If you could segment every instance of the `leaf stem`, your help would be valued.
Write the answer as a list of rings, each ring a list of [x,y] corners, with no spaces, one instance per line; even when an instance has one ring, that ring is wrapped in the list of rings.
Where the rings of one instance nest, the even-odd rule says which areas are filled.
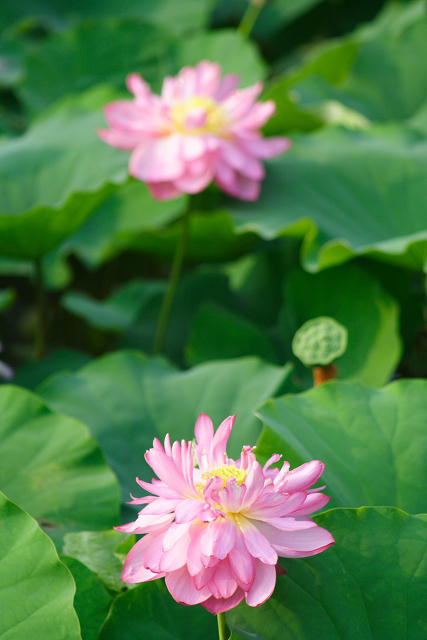
[[[229,640],[228,628],[226,622],[225,613],[223,612],[217,614],[218,629],[219,635],[219,640]]]
[[[237,28],[237,32],[241,34],[245,38],[249,37],[264,3],[262,2],[255,3],[250,0],[247,8],[238,27]]]
[[[43,277],[42,262],[40,258],[35,260],[35,284],[36,306],[36,323],[35,328],[34,351],[33,357],[37,361],[41,360],[45,354],[46,344],[46,298]]]
[[[181,234],[176,247],[169,279],[166,292],[162,303],[154,342],[153,353],[158,354],[162,352],[166,332],[173,302],[175,297],[187,245],[189,229],[189,221],[191,205],[191,197],[188,207],[183,219]]]

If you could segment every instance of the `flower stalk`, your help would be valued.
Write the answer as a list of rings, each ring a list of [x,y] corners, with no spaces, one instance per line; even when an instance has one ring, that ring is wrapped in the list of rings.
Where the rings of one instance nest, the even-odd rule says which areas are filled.
[[[219,640],[229,640],[228,629],[226,622],[225,614],[226,613],[222,612],[217,614],[218,630],[219,636]]]
[[[264,2],[256,2],[250,1],[248,6],[237,29],[237,30],[244,38],[248,38],[250,36],[259,14],[263,6]]]
[[[163,349],[164,341],[172,307],[178,285],[187,246],[189,230],[189,224],[191,204],[191,198],[186,212],[183,218],[181,234],[176,247],[169,279],[166,292],[162,303],[155,338],[153,350],[153,354],[160,354]]]
[[[38,361],[42,359],[45,353],[46,345],[46,296],[44,286],[42,266],[41,259],[35,259],[35,283],[36,305],[36,321],[35,328],[34,351],[34,360]]]

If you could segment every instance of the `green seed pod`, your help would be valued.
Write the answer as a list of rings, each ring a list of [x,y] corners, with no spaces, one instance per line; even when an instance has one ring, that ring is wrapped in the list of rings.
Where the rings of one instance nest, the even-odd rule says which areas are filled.
[[[331,363],[345,352],[347,345],[348,330],[345,327],[332,318],[328,317],[319,317],[310,320],[303,324],[294,336],[292,343],[292,350],[295,356],[299,358],[306,366],[327,365]]]

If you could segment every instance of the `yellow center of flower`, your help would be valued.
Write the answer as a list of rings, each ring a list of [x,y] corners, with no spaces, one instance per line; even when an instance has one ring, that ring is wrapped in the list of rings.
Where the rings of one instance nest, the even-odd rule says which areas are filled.
[[[231,465],[224,464],[214,470],[208,471],[202,474],[201,481],[195,484],[197,491],[202,495],[207,482],[211,478],[215,476],[220,477],[223,481],[222,489],[226,486],[227,479],[232,477],[236,478],[238,486],[244,482],[247,474],[247,470],[243,470]]]
[[[227,125],[226,115],[223,108],[220,105],[210,98],[202,96],[193,96],[184,102],[175,104],[172,108],[170,115],[175,131],[183,134],[198,135],[209,133],[217,135],[224,135],[224,130]]]

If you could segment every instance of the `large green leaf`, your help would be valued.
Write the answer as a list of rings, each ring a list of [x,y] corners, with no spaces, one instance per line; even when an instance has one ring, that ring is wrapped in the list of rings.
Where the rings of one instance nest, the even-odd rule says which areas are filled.
[[[224,73],[238,73],[243,86],[254,83],[264,76],[265,68],[253,44],[232,30],[193,36],[179,41],[168,31],[158,28],[151,24],[133,19],[112,19],[104,20],[86,20],[41,42],[29,51],[24,61],[26,76],[19,89],[20,97],[31,110],[37,112],[68,93],[87,89],[100,82],[110,84],[124,90],[126,76],[131,72],[139,72],[156,92],[160,92],[164,76],[176,74],[183,66],[192,66],[205,59],[221,63]]]
[[[276,393],[289,373],[289,369],[266,364],[255,358],[247,358],[203,364],[188,371],[178,371],[161,359],[151,359],[138,352],[114,352],[93,362],[74,375],[61,375],[48,382],[40,393],[48,404],[63,413],[85,420],[120,480],[125,501],[129,500],[129,492],[136,492],[135,476],[150,480],[153,472],[144,461],[144,453],[152,444],[154,436],[163,439],[168,432],[172,440],[192,439],[194,435],[194,423],[201,412],[209,414],[216,425],[233,413],[237,414],[236,424],[230,439],[229,455],[238,456],[243,445],[254,443],[260,432],[261,423],[253,414],[254,408]]]
[[[115,185],[122,183],[127,179],[127,155],[104,144],[96,134],[96,129],[104,124],[102,114],[77,104],[73,106],[69,104],[36,122],[21,138],[0,141],[0,253],[5,256],[28,259],[41,257],[82,224],[109,194]],[[96,91],[97,102],[106,102],[112,91]],[[90,93],[84,100],[91,101]]]
[[[232,73],[238,75],[240,79],[240,86],[245,87],[254,83],[264,77],[266,73],[266,67],[253,43],[242,36],[234,30],[229,29],[208,33],[200,33],[190,38],[184,39],[175,50],[176,55],[174,63],[176,71],[185,66],[194,66],[201,60],[206,59],[220,64],[224,74]]]
[[[323,316],[332,316],[348,329],[348,345],[345,354],[338,359],[339,377],[360,382],[369,386],[381,386],[389,381],[397,366],[401,352],[401,342],[399,334],[399,309],[395,301],[387,295],[373,276],[355,264],[348,264],[316,274],[309,274],[300,269],[295,269],[285,278],[284,295],[284,303],[279,322],[279,327],[285,342],[288,359],[292,359],[291,344],[294,335],[303,323],[312,318]],[[306,384],[312,385],[311,371],[297,361],[297,372]]]
[[[80,640],[79,623],[73,605],[75,586],[69,572],[59,560],[52,542],[40,529],[34,519],[0,493],[0,544],[1,596],[0,636],[1,640],[22,640],[27,637],[33,640]]]
[[[130,327],[137,319],[143,308],[154,296],[163,295],[165,290],[164,282],[147,282],[136,279],[127,283],[123,288],[116,292],[107,301],[100,301],[92,298],[82,293],[70,291],[65,294],[61,301],[62,306],[72,313],[84,319],[91,325],[105,330],[118,331],[123,331]]]
[[[82,640],[97,640],[100,629],[108,614],[112,599],[106,592],[104,588],[99,581],[89,569],[76,559],[61,554],[60,559],[67,566],[71,573],[76,584],[76,593],[74,599],[74,606],[80,622]]]
[[[378,125],[365,132],[330,128],[296,139],[294,147],[281,158],[269,163],[269,170],[259,199],[256,203],[232,202],[229,206],[236,232],[253,231],[268,239],[283,235],[304,236],[302,256],[305,267],[311,272],[347,261],[353,256],[363,254],[418,270],[424,268],[427,234],[427,226],[424,214],[427,204],[427,143],[425,138],[403,125]]]
[[[374,21],[339,39],[323,41],[319,46],[310,49],[302,64],[276,79],[267,90],[265,97],[276,101],[277,108],[276,113],[266,126],[266,132],[276,134],[289,130],[289,119],[293,114],[289,103],[302,117],[308,108],[312,118],[329,121],[339,118],[345,126],[354,127],[367,126],[366,118],[377,121],[405,119],[413,115],[427,100],[426,62],[427,46],[427,13],[424,0],[416,0],[412,2],[389,2]]]
[[[324,479],[332,506],[344,506],[383,505],[399,507],[410,513],[427,512],[427,440],[426,435],[427,409],[427,382],[423,380],[403,380],[392,383],[380,390],[369,389],[355,383],[331,382],[298,395],[287,395],[268,401],[257,412],[266,425],[258,445],[257,452],[261,459],[266,459],[274,452],[280,453],[293,467],[312,459],[318,459],[325,463]]]
[[[303,106],[324,100],[337,100],[350,108],[362,113],[371,120],[389,120],[406,119],[413,115],[427,100],[427,9],[424,1],[416,0],[408,3],[390,3],[374,22],[358,30],[352,35],[345,38],[334,50],[329,47],[316,58],[315,53],[306,70],[302,67],[301,74],[308,77],[292,85],[292,89],[300,94]],[[342,65],[342,53],[344,48],[354,46],[354,58],[345,72]],[[343,71],[332,79],[330,68],[325,71],[324,61],[327,54],[329,67],[340,67]]]
[[[216,618],[199,605],[192,606],[190,609],[174,601],[172,597],[168,592],[162,580],[158,580],[151,582],[143,583],[116,598],[109,617],[100,635],[99,640],[203,640],[209,638],[215,638],[218,632]]]
[[[105,20],[86,20],[45,40],[41,41],[37,47],[31,49],[24,60],[26,75],[24,82],[20,85],[19,93],[25,104],[33,111],[40,111],[53,102],[68,93],[87,89],[100,82],[105,82],[124,89],[126,75],[131,72],[140,72],[145,80],[158,86],[161,78],[170,64],[171,53],[168,49],[175,38],[169,33],[150,24],[131,19],[112,18]]]
[[[125,588],[125,584],[121,580],[121,573],[124,565],[114,553],[117,547],[126,540],[130,536],[113,530],[98,532],[90,532],[86,531],[66,534],[64,538],[64,543],[63,554],[68,557],[73,558],[82,563],[95,574],[100,581],[109,589],[114,592],[120,592]],[[131,536],[134,542],[135,536]]]
[[[242,316],[231,312],[217,305],[210,303],[206,303],[201,305],[192,325],[192,329],[185,352],[187,362],[192,365],[211,360],[240,357],[251,354],[273,363],[278,363],[277,355],[272,342],[262,330]]]
[[[119,491],[116,478],[106,464],[99,448],[90,436],[86,427],[77,421],[53,412],[34,394],[11,385],[5,385],[0,388],[0,453],[2,461],[0,472],[0,488],[23,508],[47,527],[49,533],[57,540],[67,530],[89,529],[94,530],[110,527],[118,523]]]
[[[278,577],[276,589],[272,597],[260,607],[252,608],[243,603],[225,615],[233,631],[233,638],[244,640],[356,640],[387,640],[405,638],[412,640],[424,640],[427,632],[425,597],[427,590],[427,515],[410,516],[400,510],[389,508],[364,508],[360,509],[336,509],[315,517],[317,524],[331,531],[336,541],[335,545],[321,554],[300,560],[284,559],[280,561],[288,572],[286,576]]]
[[[113,193],[85,223],[72,235],[68,238],[58,250],[61,255],[75,254],[90,267],[97,266],[112,258],[121,251],[137,246],[139,235],[148,230],[162,229],[185,212],[187,197],[166,201],[157,201],[153,199],[144,183],[132,179],[130,182]]]
[[[207,23],[212,0],[183,0],[178,4],[173,0],[146,0],[142,2],[138,0],[98,0],[88,3],[83,0],[20,0],[20,2],[4,3],[0,6],[0,27],[9,25],[28,16],[38,18],[53,23],[60,23],[67,19],[73,19],[90,16],[95,17],[101,17],[122,16],[143,19],[161,26],[167,26],[179,34],[202,26]]]

